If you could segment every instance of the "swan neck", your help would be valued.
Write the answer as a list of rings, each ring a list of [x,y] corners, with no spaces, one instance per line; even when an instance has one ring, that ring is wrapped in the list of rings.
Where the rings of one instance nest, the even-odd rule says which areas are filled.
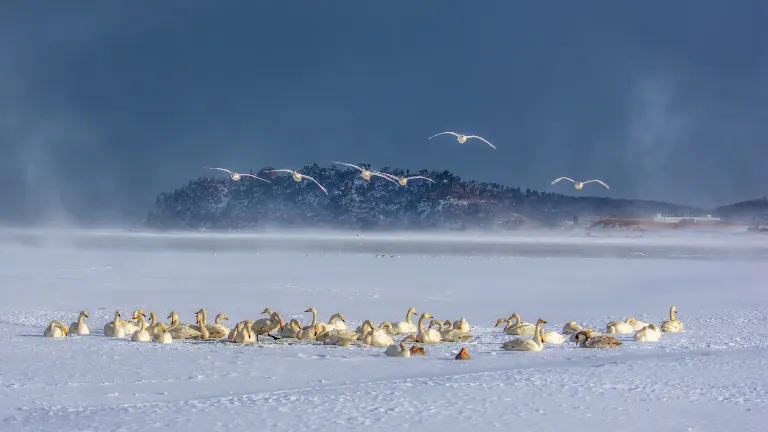
[[[423,315],[419,318],[418,323],[419,332],[424,333],[425,330],[423,326],[423,322],[425,319],[425,315]]]
[[[535,330],[534,341],[539,347],[542,347],[542,343],[540,330],[541,324],[540,322],[537,322],[535,326]]]
[[[670,321],[675,321],[674,310],[675,309],[670,308],[669,317],[670,315]]]
[[[520,318],[518,314],[516,313],[510,318],[515,320],[515,324],[514,322],[513,326],[518,326],[516,325],[520,324]]]
[[[281,327],[281,329],[284,325],[284,322],[280,314],[276,312],[274,312],[273,315],[276,319],[278,322],[279,327]]]
[[[204,309],[202,309],[202,314],[201,312],[202,317],[202,321],[201,326],[206,326],[207,324],[207,311]]]
[[[119,324],[119,315],[115,314],[114,321],[113,319],[113,324],[115,327],[116,329]]]
[[[317,325],[317,313],[315,309],[313,307],[311,311],[313,316],[313,317],[311,325],[313,327]]]
[[[78,324],[81,325],[84,323],[84,315],[80,314],[78,320]]]
[[[406,320],[405,320],[409,325],[413,325],[411,318],[411,310],[409,309],[406,316]]]

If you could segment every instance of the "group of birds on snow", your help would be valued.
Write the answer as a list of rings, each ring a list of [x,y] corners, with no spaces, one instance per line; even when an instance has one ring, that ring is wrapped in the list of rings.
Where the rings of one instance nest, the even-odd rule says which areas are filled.
[[[389,174],[367,169],[357,165],[341,162],[334,162],[334,164],[344,165],[348,167],[353,168],[361,172],[361,176],[365,181],[370,181],[372,176],[379,177],[391,182],[402,186],[406,186],[409,180],[415,180],[419,179],[434,183],[435,181],[424,176],[396,176]],[[313,177],[297,172],[299,171],[288,169],[278,169],[269,171],[273,175],[280,173],[285,173],[290,174],[295,182],[300,182],[305,179],[314,183],[326,194],[328,194],[327,189]],[[496,149],[496,147],[484,138],[476,135],[465,135],[455,132],[447,131],[436,134],[428,139],[431,139],[441,135],[448,134],[454,135],[460,144],[464,143],[469,139],[478,139],[488,144],[491,148]],[[217,167],[204,167],[202,168],[227,172],[233,181],[238,181],[243,177],[248,177],[271,183],[270,181],[252,174],[241,173],[235,172],[225,168]],[[592,183],[598,183],[609,189],[611,188],[604,182],[597,179],[579,182],[567,177],[560,177],[551,182],[552,186],[562,180],[567,180],[573,183],[576,190],[582,190],[585,184]]]
[[[384,321],[376,329],[370,320],[366,320],[353,331],[348,329],[344,316],[340,313],[333,314],[327,322],[318,322],[316,309],[311,307],[304,312],[312,314],[312,323],[302,327],[298,319],[292,319],[286,324],[279,313],[265,307],[263,314],[267,314],[268,318],[239,321],[232,330],[221,321],[229,319],[225,314],[218,314],[212,324],[207,323],[207,310],[201,309],[196,312],[196,324],[179,323],[177,312],[171,312],[167,317],[172,321],[168,327],[163,323],[158,321],[155,313],[151,311],[149,325],[144,310],[135,310],[131,320],[122,320],[120,311],[116,312],[113,320],[104,325],[104,336],[125,339],[129,334],[132,341],[169,344],[175,339],[192,339],[205,340],[226,338],[230,343],[249,344],[259,341],[259,335],[267,335],[274,339],[293,338],[300,340],[321,342],[326,345],[347,346],[356,342],[369,346],[386,347],[384,354],[390,357],[409,357],[413,355],[426,355],[423,347],[414,345],[409,348],[405,342],[432,344],[443,342],[468,342],[472,337],[471,329],[466,319],[439,321],[428,313],[422,313],[417,324],[412,323],[411,316],[417,314],[415,307],[408,310],[404,321],[394,322]],[[632,317],[622,321],[611,321],[606,326],[606,334],[590,328],[585,328],[573,321],[565,324],[562,333],[553,331],[545,332],[541,325],[548,322],[541,318],[534,324],[523,322],[518,313],[514,313],[508,318],[498,318],[496,327],[505,322],[504,334],[520,336],[532,336],[532,338],[518,337],[502,344],[501,349],[513,351],[541,351],[545,344],[561,344],[568,340],[583,348],[616,348],[622,345],[621,341],[609,334],[634,334],[634,340],[651,342],[660,340],[661,332],[681,332],[685,330],[682,322],[676,318],[677,309],[673,305],[669,312],[669,320],[662,321],[661,326],[640,321]],[[62,338],[72,335],[89,335],[90,331],[85,321],[89,314],[82,310],[77,320],[68,327],[60,320],[52,320],[42,333],[47,337]],[[465,347],[455,357],[458,361],[471,359]],[[397,344],[392,336],[405,335]],[[423,324],[427,319],[432,319],[426,329]]]

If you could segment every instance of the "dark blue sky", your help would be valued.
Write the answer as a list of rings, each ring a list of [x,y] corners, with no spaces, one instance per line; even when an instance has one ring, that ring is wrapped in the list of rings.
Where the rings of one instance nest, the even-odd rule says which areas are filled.
[[[0,9],[0,207],[4,220],[34,216],[109,219],[142,217],[158,193],[175,188],[204,173],[200,165],[223,166],[242,171],[267,165],[289,168],[337,160],[416,169],[448,169],[465,178],[566,193],[575,192],[570,184],[548,185],[554,177],[601,178],[613,186],[611,192],[591,187],[585,193],[615,197],[656,199],[707,206],[767,195],[768,187],[768,2],[746,0],[736,2],[666,1],[630,2],[414,1],[347,1],[174,1],[156,2],[42,1],[4,2]],[[453,138],[426,139],[446,129],[486,136],[499,150],[475,142],[460,146]]]

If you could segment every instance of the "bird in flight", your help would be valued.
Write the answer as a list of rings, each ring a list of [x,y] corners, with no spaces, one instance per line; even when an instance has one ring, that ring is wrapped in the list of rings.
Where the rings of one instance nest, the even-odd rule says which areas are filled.
[[[445,134],[449,134],[453,135],[457,137],[457,141],[461,144],[465,143],[469,139],[478,139],[484,142],[494,149],[496,149],[496,147],[488,141],[480,136],[472,135],[466,135],[460,134],[453,132],[448,131],[446,132],[442,132],[435,135],[429,138],[430,139]]]
[[[576,190],[581,190],[585,184],[593,182],[596,182],[602,185],[607,189],[611,189],[610,188],[607,184],[600,180],[590,180],[582,182],[578,182],[570,178],[566,177],[561,177],[551,182],[553,185],[561,180],[567,180],[573,182]]]
[[[412,176],[406,177],[402,176],[398,177],[393,175],[388,174],[384,174],[389,177],[398,183],[402,186],[406,186],[406,185],[409,180],[418,179],[423,179],[429,182],[434,183],[435,183],[435,181],[431,179],[424,176]]]
[[[209,167],[202,167],[206,169],[217,170],[223,171],[229,173],[232,180],[235,181],[239,181],[243,177],[250,177],[267,182],[268,183],[272,183],[269,181],[264,179],[257,176],[251,174],[239,173],[228,170],[223,168]]]
[[[293,180],[300,183],[302,179],[307,179],[315,183],[323,192],[328,193],[325,187],[324,187],[312,177],[299,173],[297,171],[285,169],[280,169],[276,170],[271,170],[271,172],[283,172],[292,174]]]
[[[356,165],[340,162],[334,162],[335,164],[339,164],[354,168],[361,171],[361,176],[364,180],[369,181],[372,175],[380,177],[388,180],[394,182],[397,180],[393,180],[389,175],[372,170],[368,170]]]

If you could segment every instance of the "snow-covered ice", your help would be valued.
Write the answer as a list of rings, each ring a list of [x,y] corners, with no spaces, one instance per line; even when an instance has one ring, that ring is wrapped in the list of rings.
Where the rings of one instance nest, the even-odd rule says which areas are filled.
[[[58,431],[162,429],[181,430],[389,430],[420,427],[487,430],[503,429],[653,431],[763,430],[768,410],[768,272],[766,239],[714,238],[703,240],[664,238],[523,238],[455,237],[410,239],[383,235],[285,236],[156,235],[105,232],[61,235],[7,232],[0,235],[0,344],[0,431]],[[428,356],[403,359],[384,357],[382,348],[355,346],[343,347],[269,340],[248,347],[216,342],[175,341],[170,346],[104,338],[102,328],[118,308],[126,315],[138,307],[164,318],[174,309],[188,323],[201,306],[212,316],[224,311],[232,324],[243,319],[256,319],[265,306],[307,324],[312,317],[303,311],[312,306],[324,320],[341,311],[353,329],[365,319],[400,321],[410,306],[441,319],[468,318],[476,337],[469,343],[444,343],[427,347]],[[622,334],[623,346],[615,350],[584,350],[570,343],[528,353],[501,351],[501,343],[512,338],[493,326],[497,318],[518,312],[526,322],[545,317],[549,329],[559,330],[570,319],[602,330],[608,321],[630,317],[661,323],[673,303],[687,332],[663,335],[660,342],[639,343]],[[73,322],[84,309],[93,335],[60,339],[42,338],[42,331],[52,318]],[[473,358],[466,362],[452,360],[463,345]]]

